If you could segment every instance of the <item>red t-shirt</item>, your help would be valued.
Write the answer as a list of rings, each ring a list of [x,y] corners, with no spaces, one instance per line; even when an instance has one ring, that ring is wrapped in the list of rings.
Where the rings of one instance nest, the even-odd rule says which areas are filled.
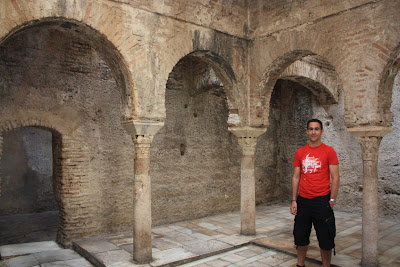
[[[310,199],[320,196],[326,195],[330,193],[330,186],[331,182],[329,169],[329,165],[334,165],[339,163],[335,150],[331,147],[322,143],[317,147],[311,147],[307,145],[300,148],[296,151],[293,164],[296,167],[301,167],[301,173],[299,189],[299,196]]]

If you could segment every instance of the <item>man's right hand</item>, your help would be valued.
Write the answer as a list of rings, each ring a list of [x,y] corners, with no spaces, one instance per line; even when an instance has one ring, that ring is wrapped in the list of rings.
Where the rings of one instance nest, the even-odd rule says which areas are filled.
[[[290,209],[290,213],[293,215],[297,215],[297,203],[296,201],[292,201],[292,203]]]

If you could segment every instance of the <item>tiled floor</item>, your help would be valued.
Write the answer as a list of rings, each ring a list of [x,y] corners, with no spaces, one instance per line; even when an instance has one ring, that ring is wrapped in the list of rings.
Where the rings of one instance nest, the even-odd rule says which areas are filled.
[[[292,234],[293,216],[289,214],[288,204],[257,206],[257,236],[243,236],[239,234],[240,228],[240,217],[239,212],[232,212],[195,220],[160,226],[153,228],[153,260],[150,264],[140,265],[132,263],[133,238],[131,233],[119,233],[80,240],[75,242],[74,247],[79,253],[98,266],[186,266],[207,267],[230,266],[295,266],[296,260]],[[0,252],[3,257],[0,266],[20,267],[25,266],[93,266],[73,250],[60,248],[54,241],[42,242],[0,246]],[[336,211],[337,230],[336,245],[336,254],[333,258],[333,264],[337,266],[359,266],[361,255],[361,215]],[[379,261],[382,266],[400,266],[400,222],[381,218],[379,232]],[[320,266],[320,257],[316,238],[313,231],[308,257],[307,266]]]
[[[210,266],[295,266],[296,260],[292,234],[293,217],[288,210],[288,204],[280,204],[276,205],[265,205],[257,207],[257,236],[243,236],[239,234],[240,226],[240,216],[238,211],[200,219],[161,226],[153,228],[153,261],[146,265],[136,265],[132,263],[132,233],[122,233],[80,240],[75,243],[75,248],[82,254],[95,263],[107,266],[161,266],[165,265],[174,266],[195,266],[199,267]],[[358,266],[361,258],[361,215],[336,211],[337,230],[336,245],[336,254],[333,258],[332,263],[337,266]],[[379,259],[381,266],[400,266],[400,222],[382,219],[380,222]],[[307,266],[319,266],[320,255],[315,235],[313,233],[308,256]]]
[[[40,267],[62,266],[79,267],[89,267],[93,266],[89,262],[74,251],[70,249],[63,249],[55,241],[44,241],[38,242],[6,245],[0,246],[0,252],[3,258],[0,262],[0,267],[16,267],[35,266]]]

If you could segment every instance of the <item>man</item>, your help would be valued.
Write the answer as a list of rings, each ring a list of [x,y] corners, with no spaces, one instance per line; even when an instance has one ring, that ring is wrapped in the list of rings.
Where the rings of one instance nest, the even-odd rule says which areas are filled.
[[[295,221],[293,233],[297,250],[297,266],[304,266],[306,254],[308,249],[310,233],[313,224],[317,234],[323,266],[330,266],[332,253],[335,246],[334,239],[336,232],[333,209],[338,192],[339,182],[339,162],[336,153],[334,149],[322,143],[321,137],[324,132],[322,122],[317,119],[312,119],[307,122],[307,128],[306,132],[309,138],[309,144],[298,149],[294,158],[294,170],[292,180],[292,201],[290,209],[291,214],[295,215]]]

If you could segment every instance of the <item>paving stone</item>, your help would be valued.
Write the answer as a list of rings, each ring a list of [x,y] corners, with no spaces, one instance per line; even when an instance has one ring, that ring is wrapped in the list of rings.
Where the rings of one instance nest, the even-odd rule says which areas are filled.
[[[200,226],[209,230],[216,230],[222,227],[218,226],[217,226],[213,224],[204,222],[202,222],[198,224]]]
[[[173,241],[177,242],[181,242],[195,240],[195,238],[193,236],[185,234],[178,232],[174,232],[176,233],[172,235],[170,234],[166,235],[165,238],[166,238]]]
[[[397,245],[385,251],[384,255],[388,256],[389,255],[395,257],[399,257],[400,255],[400,245]]]
[[[129,244],[133,244],[133,237],[126,237],[124,238],[115,239],[113,238],[114,239],[109,239],[110,242],[117,246],[125,245]]]
[[[193,234],[192,235],[192,236],[199,240],[201,240],[205,241],[214,239],[217,237],[213,236],[205,235],[201,233],[195,233]],[[221,237],[223,237],[222,235]]]
[[[92,267],[92,265],[86,260],[82,258],[78,258],[80,259],[74,259],[62,261],[58,261],[54,262],[46,263],[39,265],[42,267],[50,267],[54,266],[59,267]]]
[[[357,259],[348,255],[338,253],[334,256],[332,256],[332,260],[331,263],[336,265],[339,266],[359,266],[360,262],[360,259]]]
[[[158,249],[162,251],[163,250],[171,249],[172,248],[182,246],[182,244],[175,242],[171,240],[168,240],[164,238],[158,238],[160,239],[156,239],[152,240],[152,245],[153,247]]]
[[[258,260],[271,266],[277,266],[284,262],[288,262],[286,261],[291,260],[296,257],[285,254],[281,253],[277,253],[277,254],[267,257],[263,259]]]
[[[74,242],[76,243],[81,247],[90,253],[96,254],[94,253],[104,252],[112,250],[119,250],[119,247],[110,242],[106,240],[95,238],[93,239],[84,239]]]
[[[4,257],[5,257],[28,254],[46,251],[57,250],[61,249],[59,245],[56,242],[52,241],[41,241],[43,242],[38,242],[28,243],[18,244],[4,245],[0,247],[0,254]]]
[[[59,249],[61,250],[47,251],[33,254],[37,260],[41,263],[45,263],[61,261],[75,259],[81,258],[81,256],[74,251],[70,249]]]
[[[222,259],[216,259],[212,260],[205,262],[207,265],[214,267],[224,267],[231,264],[229,261],[226,261]]]
[[[4,261],[5,262],[0,262],[1,264],[5,264],[0,266],[15,267],[25,267],[37,265],[39,264],[39,261],[32,255],[27,255],[25,256],[21,256],[9,259]]]
[[[193,230],[186,228],[180,228],[182,229],[178,229],[177,231],[185,234],[189,234],[189,235],[193,234]]]
[[[116,262],[108,264],[107,267],[140,267],[138,266],[143,267],[149,267],[152,265],[146,264],[136,264],[130,261],[123,261],[119,262]]]
[[[195,254],[200,255],[207,254],[212,252],[219,251],[229,248],[231,246],[225,243],[218,241],[212,240],[208,240],[210,241],[202,241],[186,242],[184,248],[185,246],[185,249]]]
[[[179,247],[180,248],[175,248],[163,251],[157,252],[159,253],[154,253],[153,257],[154,261],[152,263],[153,266],[160,266],[160,265],[176,261],[178,261],[190,258],[196,255],[188,251],[183,248]]]
[[[231,245],[239,245],[248,243],[251,240],[255,238],[253,237],[237,235],[232,235],[234,236],[228,236],[220,238],[217,240]]]
[[[249,258],[259,254],[259,252],[252,251],[251,249],[248,249],[244,250],[240,252],[237,253],[237,255],[242,256],[246,258]]]
[[[107,266],[111,264],[114,264],[118,262],[128,262],[132,261],[132,254],[131,254],[124,250],[120,249],[116,250],[114,250],[96,253],[95,255],[97,260],[98,260]]]
[[[292,258],[294,259],[291,259],[287,261],[280,264],[280,266],[285,267],[293,266],[296,265],[297,261],[297,258]]]
[[[262,264],[263,263],[259,261],[255,261],[253,262],[248,263],[240,266],[245,267],[259,267],[263,266],[263,267],[266,265]]]
[[[130,244],[126,245],[122,245],[118,247],[120,248],[128,252],[128,253],[132,253],[133,251],[133,244]],[[154,254],[154,251],[153,252]]]
[[[245,265],[259,260],[265,258],[261,255],[253,255],[255,256],[250,256],[248,257],[244,260],[237,263],[236,264],[240,266],[244,266]]]
[[[231,254],[223,257],[221,258],[232,263],[238,262],[244,260],[245,258],[245,257],[238,255],[235,253],[236,254]]]
[[[172,232],[176,231],[172,229],[167,227],[168,226],[158,226],[160,227],[156,227],[152,229],[152,232],[153,234],[164,235],[171,232]]]
[[[265,258],[267,258],[273,256],[277,254],[277,252],[273,251],[268,251],[262,254],[261,255]]]

